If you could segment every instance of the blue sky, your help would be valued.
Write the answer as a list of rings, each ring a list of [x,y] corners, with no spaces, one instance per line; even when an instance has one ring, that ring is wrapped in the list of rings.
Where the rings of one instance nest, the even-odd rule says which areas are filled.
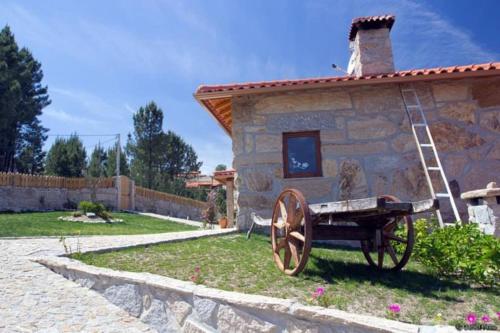
[[[231,164],[232,156],[230,139],[192,97],[197,85],[342,74],[331,70],[332,62],[346,68],[349,57],[347,35],[351,19],[360,16],[390,13],[397,17],[392,33],[393,49],[397,69],[404,69],[500,61],[499,19],[500,1],[367,1],[287,1],[283,0],[225,1],[155,1],[151,0],[135,1],[41,1],[35,0],[17,1],[1,0],[0,25],[10,24],[19,44],[28,47],[42,64],[52,104],[43,111],[42,122],[52,135],[76,132],[82,134],[100,134],[121,133],[123,139],[132,129],[132,113],[153,99],[165,112],[164,128],[175,131],[194,147],[204,164],[203,171],[208,173],[219,163]],[[91,149],[99,141],[108,146],[110,137],[85,137],[85,145]],[[55,138],[50,136],[48,144]]]

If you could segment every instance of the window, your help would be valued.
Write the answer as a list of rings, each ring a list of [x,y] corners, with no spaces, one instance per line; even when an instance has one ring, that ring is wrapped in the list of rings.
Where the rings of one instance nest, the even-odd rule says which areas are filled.
[[[283,146],[284,174],[285,178],[316,177],[322,177],[321,162],[321,149],[319,131],[311,131],[307,132],[283,133]]]

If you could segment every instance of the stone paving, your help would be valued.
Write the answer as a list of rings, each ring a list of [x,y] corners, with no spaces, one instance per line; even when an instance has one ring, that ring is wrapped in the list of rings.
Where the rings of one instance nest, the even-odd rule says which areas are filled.
[[[0,332],[154,332],[148,326],[118,307],[110,303],[98,293],[82,287],[49,270],[43,266],[30,260],[33,256],[64,254],[64,248],[57,238],[24,238],[22,239],[0,239]],[[222,230],[204,230],[148,235],[106,236],[97,236],[66,239],[66,245],[76,251],[78,242],[82,252],[103,249],[124,247],[162,242],[177,239],[184,239],[233,232],[233,228]]]

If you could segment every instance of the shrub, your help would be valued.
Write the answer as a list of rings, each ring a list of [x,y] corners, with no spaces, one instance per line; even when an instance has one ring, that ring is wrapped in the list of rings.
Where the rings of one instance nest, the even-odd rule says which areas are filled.
[[[112,217],[111,216],[106,210],[105,206],[101,203],[96,203],[88,201],[81,201],[78,206],[79,210],[83,212],[84,213],[82,214],[93,213],[100,217],[104,219],[108,219]]]
[[[490,235],[483,234],[478,228],[476,224],[457,224],[453,226],[442,228],[433,228],[421,220],[415,224],[416,240],[414,250],[415,258],[432,271],[443,277],[454,277],[470,283],[473,283],[485,286],[491,286],[500,283],[500,240]]]
[[[203,212],[203,220],[204,224],[207,223],[211,224],[216,223],[216,213],[217,215],[216,208],[216,196],[217,194],[215,190],[213,190],[208,194],[207,207]]]

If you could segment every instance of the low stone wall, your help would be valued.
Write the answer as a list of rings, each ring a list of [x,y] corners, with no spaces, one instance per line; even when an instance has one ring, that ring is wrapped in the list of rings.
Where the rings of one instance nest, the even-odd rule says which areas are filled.
[[[145,193],[154,192],[158,193],[159,198],[154,195],[141,195],[142,191],[136,191],[135,200],[135,210],[140,211],[153,213],[192,220],[198,221],[202,220],[203,211],[206,207],[205,203],[190,199],[155,191],[146,190],[150,192],[143,192]]]
[[[81,201],[86,200],[91,200],[94,194],[92,189],[44,188],[34,187],[0,186],[0,211],[16,211],[14,212],[28,211],[61,210],[67,208],[67,203],[77,204]],[[117,193],[115,188],[97,188],[95,191],[95,197],[96,201],[101,202],[108,207],[115,208]]]
[[[282,299],[224,291],[152,274],[124,272],[90,266],[65,257],[36,258],[36,261],[71,280],[100,293],[108,300],[149,325],[159,332],[326,332],[414,332],[419,332],[419,326],[368,316],[348,313],[343,311],[313,306],[306,306],[292,300]]]

